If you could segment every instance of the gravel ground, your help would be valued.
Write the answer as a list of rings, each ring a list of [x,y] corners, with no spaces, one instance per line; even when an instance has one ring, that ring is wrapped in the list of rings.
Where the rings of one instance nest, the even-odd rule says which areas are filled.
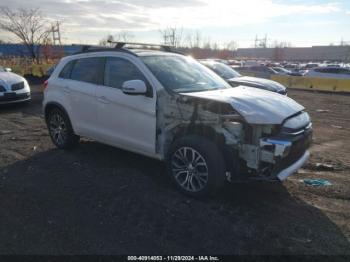
[[[283,183],[237,183],[227,186],[220,195],[208,200],[194,200],[177,192],[166,177],[163,164],[154,160],[85,139],[75,150],[66,152],[56,149],[51,142],[41,114],[41,94],[38,86],[33,86],[33,100],[30,104],[0,107],[0,254],[204,254],[350,254],[350,96],[290,90],[289,95],[304,105],[312,115],[314,126],[314,140],[311,159],[306,167]],[[318,187],[308,186],[299,181],[304,178],[324,178],[331,182],[332,186]],[[320,170],[316,163],[327,163],[330,170]]]

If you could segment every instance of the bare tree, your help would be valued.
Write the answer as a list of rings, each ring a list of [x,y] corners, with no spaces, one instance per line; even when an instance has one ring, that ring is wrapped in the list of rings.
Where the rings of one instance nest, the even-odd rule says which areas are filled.
[[[167,28],[163,30],[159,30],[159,31],[161,35],[163,44],[168,45],[175,46],[173,47],[178,47],[180,46],[182,42],[183,32],[183,28],[171,27],[167,27]]]
[[[238,46],[237,42],[233,41],[228,42],[225,46],[225,49],[230,50],[232,51],[237,49],[238,47]]]
[[[112,46],[115,44],[112,42],[131,42],[134,37],[134,35],[127,31],[122,31],[113,36],[113,35],[110,34],[106,36],[99,41],[99,45],[104,46]]]
[[[183,43],[184,47],[191,48],[193,47],[193,39],[192,34],[188,33],[185,37]]]
[[[202,36],[200,31],[198,30],[196,30],[194,37],[194,47],[198,47],[197,48],[201,47],[202,43],[203,39],[202,41]]]
[[[201,32],[198,30],[194,31],[192,31],[188,32],[184,40],[184,45],[189,48],[198,48],[202,46],[203,45],[202,41],[203,43]]]
[[[50,27],[48,22],[42,14],[39,8],[33,9],[25,9],[21,8],[14,11],[6,7],[2,7],[0,10],[1,17],[0,20],[0,28],[15,35],[27,48],[31,56],[34,61],[39,62],[39,53],[35,51],[35,46],[43,43],[50,33]]]
[[[111,43],[115,41],[113,36],[112,35],[108,35],[106,36],[99,41],[99,45],[102,46],[110,46],[113,44]]]
[[[125,42],[130,42],[134,39],[134,35],[128,31],[122,31],[118,33],[117,33],[115,37],[116,41]]]
[[[273,59],[276,61],[281,61],[285,59],[285,49],[286,47],[290,47],[292,46],[290,42],[286,42],[284,41],[278,42],[280,41],[275,40],[273,44],[269,47],[273,48]]]

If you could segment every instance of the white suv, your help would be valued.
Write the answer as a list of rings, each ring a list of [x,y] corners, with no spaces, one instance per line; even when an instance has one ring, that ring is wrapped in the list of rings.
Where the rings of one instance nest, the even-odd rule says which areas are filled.
[[[86,48],[80,53],[66,57],[61,60],[48,80],[45,88],[43,106],[46,121],[53,143],[59,148],[70,148],[78,142],[80,136],[88,137],[100,142],[166,161],[168,172],[180,190],[192,196],[202,196],[217,191],[227,181],[244,178],[249,179],[282,180],[294,172],[305,163],[309,155],[307,149],[311,141],[312,131],[310,119],[303,106],[283,95],[245,86],[231,87],[212,71],[191,58],[171,51],[167,48],[163,51],[140,49],[127,49],[120,43],[114,48]]]

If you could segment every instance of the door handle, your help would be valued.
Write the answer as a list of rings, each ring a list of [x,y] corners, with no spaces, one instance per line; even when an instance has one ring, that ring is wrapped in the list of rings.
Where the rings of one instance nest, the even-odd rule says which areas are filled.
[[[106,98],[105,96],[100,96],[99,98],[98,96],[98,101],[105,104],[109,104],[109,102]]]

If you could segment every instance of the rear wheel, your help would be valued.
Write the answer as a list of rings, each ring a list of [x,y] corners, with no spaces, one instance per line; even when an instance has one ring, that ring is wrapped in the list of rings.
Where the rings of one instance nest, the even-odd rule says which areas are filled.
[[[53,142],[58,148],[65,149],[71,148],[77,144],[79,140],[79,136],[75,135],[72,128],[70,121],[67,115],[63,111],[58,108],[53,108],[55,109],[50,110],[47,117],[47,124],[49,131],[50,136]]]
[[[183,192],[191,196],[198,197],[213,194],[225,184],[225,162],[222,154],[216,145],[208,139],[197,136],[187,136],[174,142],[167,159],[167,164],[168,172],[179,189]]]

